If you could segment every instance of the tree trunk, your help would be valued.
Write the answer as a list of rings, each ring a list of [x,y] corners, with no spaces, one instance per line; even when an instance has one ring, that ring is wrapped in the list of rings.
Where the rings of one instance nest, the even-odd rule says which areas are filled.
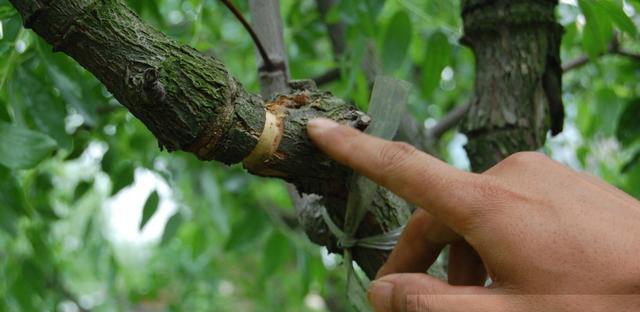
[[[562,127],[563,113],[561,99],[560,43],[563,29],[555,20],[556,0],[462,0],[462,14],[464,21],[464,36],[461,41],[472,49],[476,58],[476,76],[474,92],[470,101],[470,107],[463,125],[463,129],[469,141],[466,147],[473,171],[481,172],[491,167],[509,155],[519,151],[536,150],[543,146],[551,122],[554,132],[559,132]]]
[[[307,85],[299,85],[289,94],[282,94],[266,102],[259,97],[249,93],[228,72],[219,60],[201,54],[189,47],[180,45],[146,24],[120,0],[9,0],[23,17],[25,27],[32,29],[52,45],[55,51],[60,51],[70,56],[96,76],[121,104],[127,107],[158,139],[160,147],[172,151],[180,150],[192,153],[202,160],[215,160],[228,164],[242,163],[252,174],[283,179],[294,184],[301,193],[321,195],[323,204],[336,224],[342,224],[348,192],[346,182],[352,171],[331,160],[312,145],[306,134],[307,120],[317,117],[329,118],[359,129],[367,128],[369,118],[349,103]],[[409,206],[387,190],[380,188],[376,193],[369,214],[357,233],[358,238],[392,230],[405,223],[410,214]],[[374,251],[355,248],[354,258],[369,277],[373,277],[388,255],[388,251]],[[330,235],[317,210],[311,212],[318,230],[311,238],[334,252],[339,251],[335,238]]]
[[[560,42],[563,28],[555,22],[555,8],[558,0],[462,0],[462,15],[464,23],[464,35],[461,41],[472,49],[476,58],[476,77],[474,90],[462,129],[469,139],[466,147],[473,172],[483,172],[515,152],[539,149],[543,146],[550,123],[553,134],[561,130],[564,117],[561,94]],[[465,241],[451,246],[451,253],[468,257],[467,261],[456,263],[468,267],[456,267],[457,271],[470,272],[459,276],[449,276],[451,284],[484,284],[486,274],[479,255]]]

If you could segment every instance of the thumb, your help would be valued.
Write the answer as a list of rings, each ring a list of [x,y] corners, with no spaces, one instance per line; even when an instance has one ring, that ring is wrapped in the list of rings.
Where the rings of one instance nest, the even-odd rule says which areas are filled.
[[[368,290],[368,299],[376,312],[466,312],[470,311],[485,312],[515,311],[508,301],[506,296],[499,296],[495,290],[474,286],[452,286],[429,275],[418,273],[411,273],[407,274],[391,274],[372,282]]]

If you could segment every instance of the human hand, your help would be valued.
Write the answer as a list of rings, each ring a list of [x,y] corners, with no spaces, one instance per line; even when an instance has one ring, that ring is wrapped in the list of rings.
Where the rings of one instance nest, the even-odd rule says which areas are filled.
[[[396,247],[369,289],[369,298],[376,311],[478,311],[482,312],[523,311],[640,311],[640,203],[623,192],[592,176],[571,170],[541,154],[532,152],[515,154],[482,174],[467,173],[456,169],[403,143],[388,142],[325,119],[309,121],[308,131],[311,138],[322,150],[337,161],[366,176],[420,207],[409,222]],[[478,252],[493,282],[489,287],[453,286],[420,272],[425,272],[443,245],[463,239]]]

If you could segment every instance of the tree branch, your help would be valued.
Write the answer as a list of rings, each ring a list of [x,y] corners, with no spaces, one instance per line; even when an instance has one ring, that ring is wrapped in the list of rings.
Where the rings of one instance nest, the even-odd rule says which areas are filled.
[[[317,149],[306,135],[306,124],[309,119],[320,117],[329,118],[359,129],[365,129],[369,119],[352,105],[328,93],[311,88],[299,88],[266,101],[246,91],[239,82],[232,77],[220,61],[174,41],[145,23],[120,0],[9,0],[21,15],[26,27],[31,28],[53,46],[55,50],[67,54],[96,76],[122,105],[128,108],[157,138],[161,147],[173,151],[179,150],[191,153],[203,160],[215,160],[228,164],[242,163],[252,174],[280,178],[294,184],[301,193],[322,195],[322,203],[335,221],[343,220],[348,191],[346,182],[352,171],[336,163]],[[371,214],[361,226],[357,235],[368,236],[391,230],[406,221],[410,213],[410,208],[388,191],[380,188],[370,209]],[[388,252],[356,253],[356,260],[370,277],[375,276],[376,271],[386,260]],[[326,242],[328,250],[339,250],[333,241]],[[272,72],[261,71],[261,78],[268,79]],[[265,46],[270,60],[277,62],[269,48]],[[288,76],[284,70],[274,73]]]
[[[623,50],[620,50],[613,52],[618,55],[630,58],[635,61],[640,61],[640,53],[635,53],[628,51]]]
[[[450,111],[443,117],[439,120],[437,124],[429,129],[429,135],[434,141],[438,141],[446,132],[456,127],[465,116],[469,108],[469,104],[465,102],[465,104],[457,106]]]
[[[341,72],[339,68],[333,68],[331,69],[330,69],[324,73],[314,77],[312,79],[316,84],[316,85],[320,87],[335,81],[339,80],[341,77]]]
[[[221,0],[223,3],[233,14],[243,26],[250,35],[265,64],[265,70],[272,71],[276,70],[276,65],[270,60],[269,56],[260,39],[254,30],[230,0]]]

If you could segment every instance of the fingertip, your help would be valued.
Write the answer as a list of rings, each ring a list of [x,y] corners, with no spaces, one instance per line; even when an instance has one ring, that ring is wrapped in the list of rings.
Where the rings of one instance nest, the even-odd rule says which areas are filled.
[[[367,291],[368,299],[375,312],[383,312],[391,311],[392,305],[393,292],[394,284],[383,280],[374,280],[370,285]]]
[[[324,132],[324,131],[339,127],[338,123],[332,120],[325,118],[316,118],[309,120],[309,121],[307,125],[307,130],[309,134],[313,137]]]
[[[390,268],[388,267],[391,265],[387,264],[384,264],[378,271],[376,274],[376,279],[380,279],[385,276],[393,272],[394,271]]]

